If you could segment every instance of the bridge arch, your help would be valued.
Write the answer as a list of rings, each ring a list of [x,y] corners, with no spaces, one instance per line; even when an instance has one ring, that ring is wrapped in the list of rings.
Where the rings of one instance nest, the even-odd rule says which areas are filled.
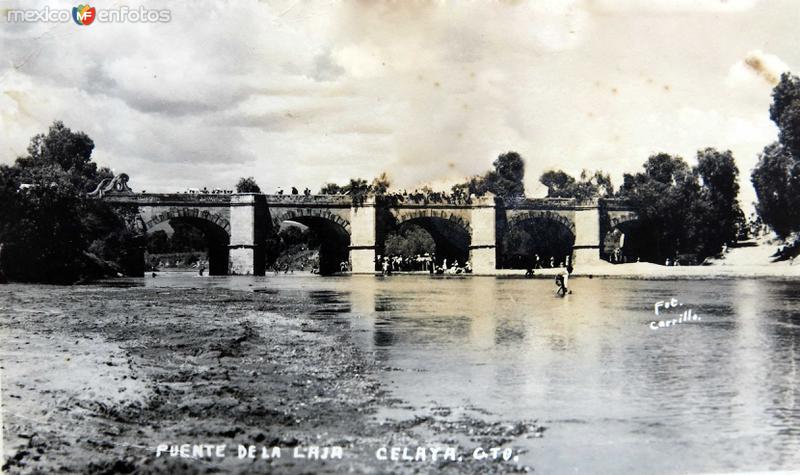
[[[470,235],[472,234],[472,230],[470,222],[466,216],[451,210],[428,208],[422,209],[400,210],[393,210],[392,213],[396,225],[399,226],[407,222],[414,220],[420,222],[427,219],[439,219],[447,221],[458,227],[464,232]]]
[[[287,226],[298,224],[309,228],[319,236],[319,273],[325,275],[333,274],[340,271],[342,262],[349,262],[349,248],[351,236],[351,226],[350,221],[330,210],[321,209],[299,208],[300,209],[284,210],[272,218],[272,230],[274,235],[278,234]],[[272,261],[280,256],[270,254]]]
[[[280,212],[272,218],[272,224],[274,229],[278,229],[284,221],[302,222],[303,220],[310,221],[328,220],[339,226],[348,234],[350,234],[350,221],[337,214],[325,209],[299,208]]]
[[[638,214],[632,211],[611,211],[608,216],[608,225],[603,235],[601,244],[602,258],[613,263],[635,262],[639,259],[647,256],[646,245],[642,238],[644,233],[642,229]]]
[[[142,227],[146,233],[152,233],[161,223],[185,223],[199,230],[205,237],[208,263],[208,274],[213,275],[225,275],[229,273],[230,221],[217,213],[208,210],[186,207],[188,208],[174,208],[153,214],[151,218],[146,220],[142,218]]]
[[[429,208],[421,209],[414,208],[410,209],[395,209],[391,211],[391,219],[390,228],[399,233],[405,226],[416,225],[425,230],[432,237],[435,247],[436,265],[443,265],[446,259],[448,266],[456,262],[462,267],[470,258],[470,246],[472,239],[472,228],[467,214],[457,210]]]
[[[571,260],[576,237],[575,223],[568,215],[547,210],[525,210],[513,214],[508,220],[506,228],[502,232],[499,240],[500,250],[499,254],[501,268],[521,269],[532,267],[541,267],[546,268],[566,264],[567,260]]]
[[[186,207],[184,208],[173,208],[154,215],[149,219],[144,221],[144,230],[148,231],[160,223],[174,219],[187,218],[206,221],[221,228],[230,235],[230,224],[229,220],[217,213],[207,210]]]

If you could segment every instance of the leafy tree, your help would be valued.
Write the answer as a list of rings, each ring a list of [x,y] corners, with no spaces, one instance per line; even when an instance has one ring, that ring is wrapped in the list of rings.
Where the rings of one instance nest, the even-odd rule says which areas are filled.
[[[614,190],[609,174],[598,170],[592,173],[587,170],[583,170],[578,181],[570,175],[560,170],[551,170],[542,174],[539,181],[548,188],[548,192],[547,196],[551,198],[576,198],[581,201],[613,196]]]
[[[521,156],[516,152],[511,151],[499,156],[493,163],[494,169],[489,171],[484,175],[473,177],[467,182],[453,186],[453,191],[459,190],[469,194],[480,196],[490,193],[500,197],[524,197],[524,162]]]
[[[179,220],[171,220],[170,225],[174,231],[170,239],[170,252],[188,252],[208,249],[208,243],[205,235],[202,231],[191,224],[183,222]]]
[[[64,283],[73,282],[85,277],[121,272],[136,274],[142,269],[141,257],[136,251],[141,244],[137,236],[125,223],[133,217],[135,209],[113,209],[106,203],[86,198],[85,192],[96,187],[101,179],[114,175],[106,168],[98,170],[96,164],[90,161],[94,143],[82,132],[73,132],[60,122],[55,122],[46,134],[40,134],[33,137],[26,156],[18,158],[14,165],[0,167],[0,241],[3,245],[0,266],[10,280]]]
[[[719,244],[733,242],[737,240],[740,228],[744,225],[745,218],[738,201],[739,186],[738,181],[739,171],[731,151],[720,152],[713,148],[707,148],[697,152],[698,165],[694,169],[702,181],[702,197],[705,204],[707,221],[703,221],[702,232],[699,238],[704,245],[701,251],[705,254],[715,253]],[[715,223],[708,226],[704,223]]]
[[[147,239],[147,252],[153,254],[162,254],[171,252],[169,238],[165,230],[158,230],[148,234]]]
[[[114,175],[106,168],[102,169],[102,174],[98,174],[97,165],[91,161],[91,154],[95,144],[84,132],[74,132],[68,128],[60,121],[55,121],[50,127],[47,134],[38,134],[32,138],[27,150],[29,155],[17,159],[16,166],[24,170],[44,166],[48,164],[56,165],[67,173],[73,185],[80,191],[88,191],[103,179]]]
[[[641,258],[659,263],[681,254],[695,254],[700,259],[718,253],[722,245],[736,240],[743,214],[738,203],[738,171],[731,151],[721,152],[711,148],[698,151],[698,165],[693,169],[681,158],[662,153],[651,156],[645,163],[643,173],[625,174],[619,196],[628,200],[637,210],[640,220],[639,232],[648,234],[638,237],[650,243],[641,247],[650,253]]]
[[[779,141],[792,155],[796,160],[800,155],[800,78],[787,73],[783,73],[779,82],[773,90],[773,101],[770,107],[770,118],[779,127]]]
[[[767,146],[760,155],[758,163],[752,173],[751,178],[758,200],[756,206],[757,213],[763,222],[770,226],[780,237],[786,237],[800,228],[800,162],[790,153],[788,149],[779,143],[774,143]]]
[[[758,213],[763,222],[768,225],[781,237],[787,237],[794,232],[800,231],[800,175],[800,90],[800,78],[784,72],[779,83],[773,90],[773,101],[770,108],[770,117],[779,129],[779,141],[766,146],[760,155],[758,163],[751,175],[751,180],[755,189],[758,200],[756,207]]]
[[[249,177],[241,177],[236,185],[236,193],[261,193],[261,189],[257,184],[253,176]]]
[[[334,195],[343,194],[344,192],[342,187],[335,183],[326,183],[321,189],[319,193],[325,195]]]
[[[382,196],[386,194],[390,186],[390,181],[388,176],[386,172],[382,172],[378,177],[374,178],[370,186],[370,191],[374,194],[378,196]]]
[[[428,232],[420,226],[413,224],[403,225],[400,230],[389,233],[386,237],[384,247],[384,252],[388,255],[397,255],[408,256],[423,255],[426,253],[434,254],[436,248],[434,240]]]
[[[551,170],[543,173],[538,181],[546,186],[548,190],[547,197],[552,198],[573,197],[575,182],[576,182],[575,178],[561,170]]]

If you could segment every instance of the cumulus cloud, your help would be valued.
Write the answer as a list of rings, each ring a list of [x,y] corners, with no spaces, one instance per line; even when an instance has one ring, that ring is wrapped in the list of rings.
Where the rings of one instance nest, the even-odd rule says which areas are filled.
[[[167,24],[0,24],[0,161],[8,163],[24,152],[29,138],[57,119],[86,132],[96,141],[95,159],[119,171],[129,171],[134,188],[167,191],[190,186],[231,187],[238,177],[254,175],[265,190],[294,185],[316,189],[326,181],[343,182],[354,176],[369,178],[387,170],[398,188],[428,182],[444,185],[487,170],[497,155],[515,149],[527,159],[527,189],[542,192],[536,181],[542,170],[555,167],[577,174],[584,168],[605,168],[619,181],[623,172],[637,170],[650,152],[664,151],[692,156],[692,151],[709,145],[731,148],[744,165],[774,134],[767,117],[771,82],[788,65],[798,61],[791,36],[776,24],[795,10],[790,2],[767,9],[763,4],[746,0],[645,2],[596,0],[471,2],[422,1],[404,2],[243,2],[236,6],[201,0],[188,4],[169,4],[173,21]],[[72,8],[66,1],[24,2],[25,7]]]

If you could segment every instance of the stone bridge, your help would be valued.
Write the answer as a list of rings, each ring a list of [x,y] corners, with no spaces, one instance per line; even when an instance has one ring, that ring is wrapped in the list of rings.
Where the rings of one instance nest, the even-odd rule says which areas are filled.
[[[295,222],[314,228],[323,237],[320,252],[321,270],[335,271],[342,260],[349,261],[353,273],[374,273],[376,254],[380,254],[387,231],[407,223],[419,224],[429,232],[435,241],[438,255],[451,255],[470,260],[476,274],[494,274],[498,268],[502,237],[515,227],[535,223],[548,223],[564,236],[564,245],[575,266],[597,263],[609,252],[618,226],[636,219],[635,211],[621,202],[609,199],[581,204],[574,199],[513,199],[505,201],[491,197],[475,198],[466,203],[390,200],[371,197],[356,205],[348,195],[182,194],[135,193],[125,186],[98,194],[100,198],[115,204],[138,206],[138,217],[134,226],[145,234],[161,223],[178,220],[190,223],[200,229],[208,240],[210,274],[265,274],[268,237],[279,231],[284,222]]]

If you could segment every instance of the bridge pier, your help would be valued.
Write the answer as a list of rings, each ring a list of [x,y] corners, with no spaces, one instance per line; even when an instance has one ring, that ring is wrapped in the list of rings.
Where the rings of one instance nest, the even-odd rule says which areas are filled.
[[[575,242],[573,248],[573,266],[586,265],[593,265],[601,263],[600,254],[600,211],[596,202],[592,204],[580,207],[575,210]]]
[[[353,206],[351,209],[351,217],[350,221],[351,233],[349,251],[351,266],[351,272],[354,274],[375,274],[376,219],[375,197],[369,197],[363,204],[357,207]]]
[[[471,224],[472,232],[469,250],[469,258],[474,274],[494,274],[496,270],[496,207],[493,195],[477,199],[473,204],[471,211]]]
[[[265,266],[264,245],[264,232],[263,228],[265,219],[261,214],[265,214],[266,205],[263,196],[251,194],[238,194],[231,195],[230,210],[230,242],[228,247],[229,253],[229,274],[248,275],[264,275]]]

